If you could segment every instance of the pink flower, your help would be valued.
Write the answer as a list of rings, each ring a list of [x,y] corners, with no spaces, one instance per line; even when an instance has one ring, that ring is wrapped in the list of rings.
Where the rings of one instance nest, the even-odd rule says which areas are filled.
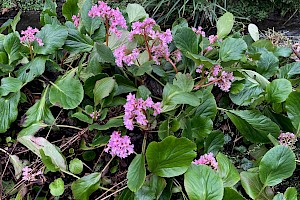
[[[72,18],[73,21],[76,28],[80,27],[79,26],[80,16],[79,12],[77,15],[73,15]]]
[[[197,29],[193,27],[192,28],[193,31],[198,35],[203,35],[201,36],[205,37],[205,33],[206,32],[202,31],[202,27],[200,25]]]
[[[154,19],[150,18],[145,18],[143,22],[139,22],[139,21],[133,23],[132,26],[132,30],[129,35],[129,40],[132,41],[135,34],[136,35],[144,35],[149,36],[147,35],[152,35],[154,31],[152,30],[154,25],[156,25],[156,23]]]
[[[115,58],[116,58],[116,63],[118,67],[123,67],[123,62],[129,66],[133,65],[135,60],[138,58],[139,54],[139,50],[137,48],[133,49],[131,53],[130,54],[126,54],[127,51],[128,53],[128,50],[125,45],[123,45],[116,49],[115,49],[113,53]]]
[[[35,173],[33,173],[33,170],[27,166],[25,166],[22,170],[22,180],[28,181],[31,182],[29,181],[34,181],[38,180],[37,176],[42,175],[44,174],[40,171],[39,171]]]
[[[113,156],[115,156],[115,155],[121,158],[125,158],[134,152],[134,145],[132,144],[131,143],[130,137],[126,136],[121,136],[120,132],[114,130],[107,145],[107,148],[104,149],[105,152],[109,153]]]
[[[211,76],[208,79],[209,82],[214,82],[214,85],[219,87],[222,90],[228,93],[231,86],[231,84],[234,79],[233,73],[231,72],[222,71],[222,67],[219,65],[214,65],[211,72]]]
[[[214,48],[213,47],[209,46],[203,51],[206,52],[210,51]]]
[[[279,140],[280,145],[287,146],[291,147],[293,149],[297,148],[295,146],[296,141],[297,143],[297,136],[295,134],[288,132],[284,133],[281,133],[278,138]]]
[[[219,73],[222,69],[223,68],[219,65],[214,65],[212,69],[212,76],[218,76]]]
[[[202,70],[204,66],[202,63],[201,65],[197,66],[196,69],[196,73],[202,73]]]
[[[210,44],[216,43],[215,42],[217,41],[218,37],[217,35],[211,35],[208,37]]]
[[[147,108],[148,109],[153,109],[153,116],[155,116],[161,113],[161,103],[159,102],[155,103],[153,102],[151,97],[149,97],[145,100],[141,99],[143,98],[136,99],[134,94],[129,93],[127,96],[127,101],[125,105],[124,104],[125,113],[123,119],[125,127],[129,130],[133,130],[134,128],[134,119],[138,125],[143,126],[147,126],[148,122],[146,115]]]
[[[91,10],[88,13],[89,16],[93,18],[98,17],[102,18],[104,21],[109,23],[109,31],[116,34],[120,39],[122,32],[118,30],[117,26],[122,28],[127,29],[127,27],[125,19],[122,14],[119,10],[118,8],[114,9],[113,9],[107,5],[107,3],[100,1],[99,0],[98,5],[96,5],[92,6]]]
[[[182,54],[179,49],[178,49],[174,51],[173,54],[175,62],[177,63],[182,60]]]
[[[218,169],[218,164],[215,158],[214,157],[213,153],[210,152],[210,153],[202,155],[198,160],[194,160],[192,163],[196,165],[207,165],[216,170]]]
[[[40,38],[35,37],[35,34],[39,32],[40,31],[36,28],[33,29],[32,27],[28,26],[27,30],[22,30],[21,33],[23,35],[20,39],[20,41],[23,43],[27,43],[25,44],[31,45],[32,42],[37,41],[39,45],[39,46],[43,46],[44,44]]]

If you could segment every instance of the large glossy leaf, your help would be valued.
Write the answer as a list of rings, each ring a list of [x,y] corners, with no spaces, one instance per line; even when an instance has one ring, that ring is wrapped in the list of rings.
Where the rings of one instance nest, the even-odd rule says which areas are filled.
[[[262,75],[266,78],[268,79],[274,75],[277,71],[279,67],[279,61],[277,57],[271,52],[264,50],[266,51],[263,51],[260,57],[260,59],[257,63],[257,67],[256,71]]]
[[[162,100],[163,108],[163,112],[166,112],[175,109],[175,107],[179,104],[186,104],[196,107],[194,106],[198,106],[200,104],[200,100],[192,93],[182,91],[178,86],[169,84],[166,84],[163,91],[163,102]]]
[[[114,127],[119,127],[123,125],[123,119],[117,118],[112,118],[104,125],[94,124],[89,126],[89,130],[97,129],[98,130],[107,130]]]
[[[231,162],[224,154],[220,153],[216,156],[218,163],[218,172],[223,181],[224,188],[225,187],[233,187],[240,179],[239,173],[238,172],[234,165]]]
[[[294,187],[291,187],[287,188],[284,194],[284,196],[286,200],[297,200],[297,189]]]
[[[224,190],[224,195],[223,200],[247,200],[244,197],[235,190],[229,187],[225,187]]]
[[[40,54],[47,55],[52,54],[61,47],[63,46],[68,35],[68,31],[67,28],[61,25],[54,25],[46,24],[40,31],[40,32],[36,34],[36,37],[40,38],[44,44],[43,46],[39,46],[35,41],[34,46],[34,52],[38,54]]]
[[[20,92],[16,92],[16,93],[9,94],[8,96],[0,98],[0,121],[0,133],[2,133],[6,132],[9,127],[10,127],[11,123],[15,121],[18,115],[18,106],[17,108],[20,98]]]
[[[16,71],[17,78],[21,80],[23,83],[27,83],[31,81],[35,78],[39,76],[44,73],[45,69],[46,58],[44,57],[39,57],[41,56],[37,57],[32,60],[25,65],[21,67],[20,68],[20,69]]]
[[[19,79],[11,77],[5,77],[7,78],[2,78],[1,80],[0,93],[0,97],[5,96],[12,92],[12,93],[17,92],[22,88],[22,83]]]
[[[47,125],[43,123],[40,122],[38,123],[33,124],[26,128],[22,129],[23,130],[19,132],[18,137],[29,136],[33,136],[40,130],[48,126],[49,125]]]
[[[221,45],[220,48],[219,56],[222,61],[226,62],[234,60],[238,60],[242,58],[244,55],[245,50],[247,49],[247,45],[245,41],[241,38],[228,38],[224,40]]]
[[[24,122],[22,125],[23,127],[27,127],[36,122],[40,122],[42,120],[47,124],[53,124],[55,120],[46,102],[46,97],[48,89],[48,86],[43,93],[41,99],[36,102],[35,104],[26,111],[26,117]]]
[[[300,92],[295,91],[291,93],[290,94],[286,101],[286,108],[288,116],[292,123],[294,127],[297,131],[300,130],[300,106],[299,102],[300,96]]]
[[[116,82],[114,78],[110,77],[107,77],[97,81],[95,85],[95,87],[93,91],[94,95],[94,101],[95,105],[97,105],[106,97],[110,95],[110,94],[113,90]]]
[[[114,64],[115,62],[115,57],[114,57],[112,52],[110,48],[105,45],[101,43],[94,43],[94,47],[90,56],[90,61],[88,62],[93,62],[99,66],[99,63],[109,63]]]
[[[279,145],[280,146],[276,146],[271,149],[265,154],[260,162],[259,167],[259,175],[261,182],[265,185],[270,186],[274,186],[282,182],[282,180],[287,178],[291,176],[296,168],[295,155],[291,149],[287,146],[283,146]]]
[[[217,34],[219,39],[221,39],[228,35],[231,31],[233,27],[234,22],[234,18],[232,13],[228,12],[225,13],[225,14],[218,19],[217,24]]]
[[[263,183],[260,182],[259,176],[257,172],[252,172],[244,171],[240,173],[241,179],[241,183],[246,192],[252,199],[263,200],[268,200],[272,199],[273,195],[272,190],[270,190],[270,188],[263,189]]]
[[[165,179],[152,174],[151,176],[147,178],[142,188],[135,193],[135,199],[141,199],[146,200],[159,199],[163,191],[167,184],[166,183]]]
[[[69,28],[68,30],[69,34],[67,39],[65,43],[65,47],[70,53],[74,53],[89,52],[93,49],[94,43],[92,39],[89,36],[81,34],[77,29],[73,29]]]
[[[185,138],[177,138],[173,136],[169,136],[160,142],[152,142],[149,144],[146,152],[146,156],[149,170],[153,173],[159,176],[164,177],[172,177],[180,175],[186,172],[192,161],[196,157],[196,153],[194,151],[196,147],[195,143]]]
[[[259,32],[258,27],[254,24],[249,24],[248,27],[248,31],[251,37],[254,41],[258,41],[259,39]]]
[[[197,116],[197,115],[190,119],[187,119],[185,123],[184,124],[183,122],[184,126],[182,134],[183,137],[186,137],[192,140],[193,138],[196,139],[201,140],[208,136],[212,130],[213,126],[213,123],[211,119],[207,117]]]
[[[286,79],[294,78],[294,76],[300,74],[300,62],[292,62],[294,63],[287,64],[280,68],[279,71],[278,77],[281,78],[288,78]]]
[[[42,150],[45,156],[50,157],[53,164],[57,167],[62,170],[66,170],[66,168],[67,168],[65,159],[59,149],[59,148],[49,142],[49,141],[42,137],[35,137],[31,135],[26,135],[28,136],[24,136],[18,137],[18,141],[25,146],[34,153],[38,156],[41,157],[41,155],[40,151]]]
[[[49,99],[52,104],[60,106],[64,108],[65,109],[73,109],[77,107],[81,102],[83,100],[84,90],[83,92],[83,87],[81,83],[78,79],[73,77],[74,73],[70,73],[65,76],[60,78],[51,86],[49,94]]]
[[[173,81],[173,85],[175,85],[179,87],[182,91],[186,92],[190,92],[192,91],[194,86],[194,82],[192,76],[191,76],[188,74],[183,74],[180,72],[178,73],[177,73],[174,80]]]
[[[209,167],[205,165],[195,165],[193,163],[184,175],[184,186],[190,200],[222,200],[223,196],[223,184],[221,179],[215,171]]]
[[[77,15],[78,13],[79,8],[78,7],[77,2],[78,4],[78,0],[68,0],[63,4],[62,9],[62,13],[67,20],[72,21],[72,17],[73,15]]]
[[[100,185],[101,175],[100,173],[92,173],[92,174],[85,176],[73,182],[71,186],[72,192],[75,200],[89,200],[89,196],[94,192],[99,189]]]
[[[259,111],[255,110],[229,110],[231,111],[226,111],[226,113],[231,120],[242,135],[247,139],[252,142],[269,143],[270,141],[268,137],[269,134],[273,135],[276,139],[279,135],[280,130],[277,124],[273,122],[268,118],[260,113]]]
[[[212,119],[212,121],[215,117],[217,112],[217,107],[215,99],[213,95],[210,91],[209,89],[202,89],[201,91],[202,97],[203,95],[202,100],[200,104],[197,108],[195,113],[196,115],[200,115],[204,117],[208,117]]]
[[[212,152],[215,156],[221,150],[224,144],[224,133],[223,133],[220,131],[213,131],[205,138],[204,145],[204,152],[207,153]]]
[[[280,103],[284,102],[292,91],[292,86],[291,82],[286,79],[274,79],[266,88],[266,93],[267,91],[266,97],[267,101],[271,102],[272,103]]]
[[[15,33],[9,33],[5,38],[3,42],[3,46],[8,56],[9,60],[8,65],[12,64],[12,63],[20,58],[20,49],[21,47],[20,40],[17,34]]]
[[[197,37],[193,30],[192,29],[187,27],[183,27],[183,28],[178,29],[174,37],[174,41],[177,48],[180,49],[181,52],[187,55],[189,55],[186,53],[198,54],[198,42]]]
[[[141,5],[137,4],[128,4],[126,10],[126,11],[128,15],[129,21],[130,23],[135,21],[139,21],[137,20],[148,17],[148,15],[145,10]]]
[[[142,154],[137,154],[129,166],[127,174],[128,184],[127,182],[128,187],[131,191],[136,192],[141,188],[145,180],[146,175],[145,160],[145,156]]]
[[[116,80],[118,87],[116,93],[114,95],[116,96],[120,94],[127,93],[127,94],[131,92],[137,91],[137,89],[134,83],[130,80],[118,74],[115,74],[114,76]]]

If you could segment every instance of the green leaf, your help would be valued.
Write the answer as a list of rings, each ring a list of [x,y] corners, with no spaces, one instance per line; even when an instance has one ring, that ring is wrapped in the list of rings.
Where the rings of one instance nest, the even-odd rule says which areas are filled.
[[[243,171],[240,175],[241,179],[241,183],[247,194],[253,199],[264,200],[268,200],[272,199],[273,195],[272,190],[269,188],[263,189],[263,185],[260,180],[257,172],[253,172]]]
[[[125,45],[127,49],[132,49],[136,48],[137,44],[137,42],[136,41],[132,41],[132,42],[128,40],[129,34],[130,34],[129,31],[125,30],[119,30],[122,34],[120,39],[115,33],[110,34],[108,43],[108,47],[113,51],[119,47],[123,45]],[[105,30],[104,32],[104,39],[105,37]]]
[[[68,29],[69,34],[65,42],[65,46],[64,47],[71,53],[76,53],[89,52],[93,49],[94,43],[92,39],[89,36],[81,34],[77,29]]]
[[[131,191],[136,192],[140,189],[145,181],[146,174],[145,161],[145,156],[142,154],[137,154],[129,166],[127,174],[128,183],[127,184],[128,187]]]
[[[69,164],[69,169],[72,173],[76,174],[80,174],[83,170],[83,163],[80,159],[76,158],[72,160],[71,160]]]
[[[297,200],[297,189],[294,187],[291,187],[287,188],[284,194],[284,196],[286,200]]]
[[[80,25],[83,25],[86,31],[91,35],[99,28],[101,23],[101,19],[99,17],[91,18],[92,17],[88,16],[88,12],[89,12],[93,5],[93,1],[91,0],[81,0],[80,3],[82,2],[83,3],[81,8],[80,11]]]
[[[178,73],[177,73],[174,80],[173,81],[173,85],[175,85],[179,87],[182,91],[186,92],[190,92],[192,91],[194,86],[194,82],[192,76],[188,74],[183,74],[180,72]]]
[[[52,161],[52,163],[60,169],[62,170],[66,170],[66,163],[65,159],[59,149],[59,148],[52,144],[47,140],[44,138],[40,137],[36,137],[29,135],[30,136],[26,136],[18,137],[18,141],[25,146],[34,153],[38,156],[41,157],[40,150],[44,150],[43,151],[45,155],[50,157]]]
[[[115,96],[125,93],[127,94],[128,93],[132,92],[137,91],[136,87],[134,83],[128,79],[118,74],[115,74],[114,76],[116,80],[118,86],[117,90],[115,94]]]
[[[133,23],[132,22],[140,20],[140,19],[148,17],[148,15],[145,10],[141,5],[137,4],[128,4],[126,8],[126,11],[128,15],[129,23]]]
[[[229,187],[225,187],[224,190],[224,195],[223,200],[246,200],[243,196],[236,191],[236,190]]]
[[[278,77],[281,78],[285,78],[290,79],[296,77],[294,76],[300,74],[300,62],[292,62],[294,63],[287,64],[280,68],[279,71]]]
[[[280,57],[289,57],[292,53],[292,49],[289,47],[276,46],[275,51],[273,52],[275,56]]]
[[[197,36],[194,31],[191,28],[185,27],[178,29],[173,39],[177,48],[184,54],[187,55],[188,52],[194,54],[198,54],[198,43]]]
[[[227,12],[225,14],[218,19],[217,24],[217,31],[218,39],[221,39],[228,35],[231,31],[233,27],[234,22],[234,18],[232,14],[233,13]]]
[[[153,61],[147,61],[140,66],[133,65],[127,68],[129,72],[130,72],[134,75],[132,76],[141,76],[145,74],[146,73],[151,73],[152,69],[152,67]]]
[[[146,86],[142,85],[138,87],[138,89],[136,97],[139,98],[143,98],[141,99],[146,100],[151,94],[151,92]]]
[[[15,14],[15,16],[11,24],[11,26],[14,33],[16,31],[16,27],[21,18],[20,17],[22,13],[22,12],[20,9],[18,13],[17,14],[16,16]]]
[[[121,192],[119,196],[116,197],[116,200],[133,200],[135,196],[134,193],[129,189],[127,188],[125,189]]]
[[[123,119],[113,118],[111,118],[105,125],[93,124],[89,126],[89,130],[95,130],[93,129],[102,130],[108,130],[110,128],[123,126]]]
[[[152,174],[146,178],[146,180],[142,188],[135,193],[135,199],[141,199],[146,200],[159,199],[163,191],[167,184],[166,183],[165,179]]]
[[[294,127],[297,131],[300,130],[300,106],[299,104],[300,92],[299,92],[293,91],[295,92],[290,93],[286,101],[286,105],[285,105],[289,119],[290,119]]]
[[[27,136],[33,136],[40,130],[48,126],[48,125],[45,124],[40,122],[39,123],[35,123],[26,128],[22,129],[23,130],[19,132],[18,137]]]
[[[46,102],[46,97],[48,89],[48,86],[44,91],[40,100],[39,100],[31,107],[26,111],[26,117],[24,122],[22,125],[23,127],[27,127],[33,124],[34,123],[39,122],[42,120],[47,124],[51,125],[53,124],[55,120]]]
[[[207,153],[211,152],[215,155],[217,155],[218,151],[220,151],[222,148],[224,144],[224,133],[223,133],[220,131],[212,131],[205,140],[204,143],[204,152]]]
[[[266,88],[266,93],[267,91],[266,97],[267,101],[268,101],[271,103],[280,103],[284,102],[292,91],[292,86],[291,82],[286,79],[274,79]]]
[[[295,155],[291,149],[287,146],[283,146],[279,145],[280,146],[276,146],[271,149],[265,154],[260,162],[259,167],[259,175],[260,179],[264,185],[270,186],[274,186],[282,182],[282,180],[287,178],[291,176],[296,168]]]
[[[77,112],[73,114],[72,113],[72,117],[74,117],[80,120],[81,121],[85,122],[89,124],[92,124],[93,123],[93,119],[89,116],[88,116],[80,111],[78,112]]]
[[[111,49],[105,45],[101,43],[94,43],[94,47],[93,49],[90,57],[91,61],[96,62],[98,62],[98,66],[99,64],[100,63],[108,63],[115,64],[115,58],[113,54]]]
[[[209,167],[205,165],[195,165],[193,163],[184,175],[184,186],[190,200],[222,200],[223,196],[223,184],[221,179],[215,171]]]
[[[31,81],[35,78],[43,74],[45,70],[46,57],[36,57],[25,65],[21,67],[20,68],[20,69],[16,71],[16,75],[18,79],[20,79],[23,83],[27,83]]]
[[[228,110],[230,111],[226,111],[226,113],[231,120],[242,135],[247,139],[252,142],[269,143],[270,143],[270,141],[268,137],[268,133],[269,134],[273,135],[276,139],[279,135],[280,130],[278,126],[278,125],[273,122],[268,118],[260,113],[259,111],[255,110]]]
[[[71,186],[72,192],[75,200],[89,200],[89,196],[94,192],[99,189],[100,185],[101,175],[100,173],[92,173],[92,174],[85,176],[73,182]]]
[[[9,33],[5,38],[3,42],[3,46],[8,56],[9,60],[8,64],[10,65],[11,64],[15,61],[19,59],[21,57],[20,52],[21,47],[20,40],[17,34],[15,33]]]
[[[22,169],[25,167],[23,162],[20,160],[18,156],[14,155],[11,155],[10,153],[9,158],[10,162],[13,166],[15,173],[15,178],[18,179],[21,177],[22,173]]]
[[[46,24],[40,31],[40,32],[36,34],[36,37],[41,39],[44,44],[43,46],[39,46],[37,42],[33,43],[35,53],[40,54],[47,55],[55,53],[57,50],[63,46],[68,35],[68,32],[67,28],[61,25],[54,25]]]
[[[217,158],[216,156],[218,163],[218,172],[223,181],[224,188],[225,187],[232,187],[241,179],[237,170],[230,160],[223,154],[222,153],[218,153]]]
[[[20,98],[20,92],[16,92],[16,93],[9,94],[8,96],[0,98],[0,108],[1,106],[0,113],[0,133],[3,133],[7,131],[11,124],[13,122],[17,119],[18,113],[18,105]]]
[[[149,170],[153,173],[159,176],[164,177],[172,177],[180,175],[186,172],[189,167],[192,160],[196,157],[196,153],[194,151],[196,148],[196,144],[185,138],[177,138],[173,136],[169,136],[160,142],[151,142],[148,146],[146,152],[146,156]]]
[[[248,31],[251,37],[254,41],[258,41],[259,39],[259,32],[258,28],[255,24],[251,24],[251,22],[248,26]]]
[[[101,79],[96,82],[94,90],[93,89],[94,95],[94,100],[95,106],[99,104],[104,98],[110,95],[110,94],[113,90],[116,82],[114,78],[112,77],[108,77]]]
[[[266,50],[270,52],[273,52],[275,47],[274,46],[271,40],[265,39],[260,39],[262,40],[255,41],[255,42],[251,44],[251,46],[256,47],[257,47],[259,52],[262,52]]]
[[[266,78],[268,79],[271,77],[276,73],[279,68],[279,61],[277,57],[271,52],[264,50],[261,55],[259,60],[257,63],[257,70],[255,70]]]
[[[195,115],[200,115],[204,117],[208,117],[212,119],[212,121],[215,117],[217,113],[217,108],[216,101],[213,95],[210,91],[209,89],[203,89],[198,91],[199,92],[201,92],[202,96],[202,100],[200,104],[197,108],[195,112]]]
[[[79,9],[77,4],[78,2],[78,0],[68,0],[63,4],[62,8],[62,12],[63,16],[67,19],[65,20],[72,21],[72,16],[75,15],[77,16]]]
[[[78,79],[73,77],[75,75],[72,73],[70,73],[65,76],[57,79],[55,83],[53,83],[50,89],[49,95],[49,99],[52,104],[60,106],[65,109],[73,109],[77,107],[81,102],[83,99],[84,94],[83,87],[81,83]]]
[[[51,172],[55,172],[59,171],[59,167],[56,166],[52,161],[51,157],[46,155],[45,154],[43,150],[44,149],[40,149],[40,151],[41,159],[43,163],[47,169],[46,170]]]
[[[63,194],[64,192],[64,182],[61,178],[57,178],[59,179],[56,179],[52,182],[51,182],[49,186],[50,192],[53,196],[59,196]]]
[[[107,75],[109,74],[101,73],[99,74],[98,74],[94,76],[89,77],[86,81],[85,79],[84,86],[84,90],[87,95],[91,98],[93,99],[94,98],[94,94],[93,91],[95,87],[96,82],[101,79],[109,76]]]
[[[162,103],[163,107],[163,112],[166,112],[175,109],[175,107],[179,104],[188,104],[195,107],[196,105],[197,107],[200,103],[199,98],[198,98],[192,93],[185,92],[181,90],[178,86],[172,85],[168,83],[167,83],[163,91],[163,99]]]
[[[162,140],[170,135],[170,131],[169,122],[170,121],[166,120],[162,122],[159,127],[158,134],[159,139]]]
[[[275,196],[274,197],[272,200],[285,200],[285,199],[282,193],[279,193]]]
[[[243,58],[245,50],[247,49],[247,45],[245,41],[241,38],[226,38],[221,44],[219,54],[220,59],[224,62],[226,62],[234,60],[239,60],[242,58]]]
[[[11,77],[6,77],[1,79],[0,93],[0,97],[8,95],[10,93],[14,93],[20,91],[20,90],[22,87],[22,83],[19,79]]]
[[[184,127],[182,134],[183,137],[186,137],[190,139],[194,138],[200,140],[201,140],[209,135],[212,130],[213,126],[213,123],[211,119],[207,117],[198,116],[196,115],[191,119],[187,121],[186,126],[187,127]]]

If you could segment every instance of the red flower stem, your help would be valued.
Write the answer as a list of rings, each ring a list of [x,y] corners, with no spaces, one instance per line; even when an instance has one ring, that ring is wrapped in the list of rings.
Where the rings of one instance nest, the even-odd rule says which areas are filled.
[[[173,67],[177,75],[178,71],[178,70],[176,66],[173,62],[169,57],[165,57],[165,58]]]
[[[110,29],[109,25],[109,21],[107,17],[105,21],[106,31],[106,46],[108,46],[109,34],[109,27]]]
[[[149,56],[149,60],[152,60],[151,50],[150,49],[146,34],[144,32],[143,37],[144,35],[145,45]]]

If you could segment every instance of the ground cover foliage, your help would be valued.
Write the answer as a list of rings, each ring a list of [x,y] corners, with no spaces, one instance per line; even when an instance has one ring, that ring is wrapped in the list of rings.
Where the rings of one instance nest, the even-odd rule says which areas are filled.
[[[1,135],[0,152],[1,158],[0,199],[180,199],[219,200],[223,199],[290,200],[296,199],[299,186],[299,150],[297,140],[300,127],[299,63],[291,59],[293,48],[273,45],[271,41],[259,38],[257,27],[253,24],[249,25],[249,35],[232,31],[235,16],[227,12],[217,20],[217,35],[207,35],[201,27],[189,27],[185,19],[179,18],[173,24],[171,29],[162,30],[139,4],[128,4],[124,10],[108,6],[105,2],[94,3],[90,0],[67,0],[62,9],[65,22],[57,20],[56,3],[47,0],[40,16],[41,30],[29,27],[19,33],[16,29],[21,13],[0,27],[0,74],[1,78],[0,93],[0,131]]]

